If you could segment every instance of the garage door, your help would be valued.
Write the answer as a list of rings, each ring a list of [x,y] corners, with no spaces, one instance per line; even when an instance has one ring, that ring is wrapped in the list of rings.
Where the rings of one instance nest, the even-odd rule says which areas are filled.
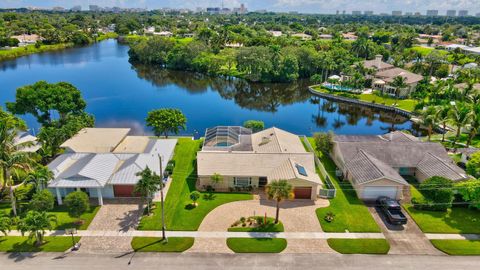
[[[135,197],[133,193],[134,189],[134,185],[114,185],[113,188],[115,197]]]
[[[294,189],[295,199],[311,199],[311,197],[312,187],[295,187]]]
[[[364,188],[363,195],[363,199],[375,200],[379,197],[384,196],[386,196],[395,200],[397,196],[397,192],[398,188],[396,187],[375,186],[369,186]]]

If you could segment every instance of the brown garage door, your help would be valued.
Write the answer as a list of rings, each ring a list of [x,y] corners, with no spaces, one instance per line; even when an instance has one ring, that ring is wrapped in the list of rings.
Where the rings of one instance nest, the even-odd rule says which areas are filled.
[[[113,188],[115,197],[136,197],[133,193],[134,189],[134,185],[114,185]]]
[[[312,187],[295,187],[294,189],[295,199],[311,199],[311,197]]]

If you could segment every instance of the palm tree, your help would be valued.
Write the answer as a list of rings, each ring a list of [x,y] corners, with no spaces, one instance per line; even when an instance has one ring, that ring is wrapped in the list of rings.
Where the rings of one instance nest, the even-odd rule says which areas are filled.
[[[276,211],[275,224],[277,224],[279,220],[279,206],[282,201],[288,199],[293,199],[294,197],[293,188],[291,184],[289,184],[287,180],[276,180],[271,182],[266,186],[265,191],[268,199],[271,200],[275,200],[276,202]]]
[[[462,128],[464,128],[469,122],[471,118],[471,112],[470,108],[463,103],[457,102],[453,107],[450,114],[451,120],[454,124],[456,128],[457,129],[455,138],[453,143],[455,148],[456,147],[456,143],[458,140],[460,136]]]
[[[4,191],[5,189],[9,189],[9,194],[14,215],[17,216],[16,201],[14,191],[19,187],[24,184],[25,180],[18,184],[15,184],[12,175],[16,170],[30,171],[31,165],[33,161],[31,157],[31,153],[20,151],[29,145],[26,143],[16,143],[16,135],[24,126],[24,124],[14,117],[10,115],[6,115],[0,119],[0,168],[3,174],[3,183],[0,183],[0,191]]]
[[[446,141],[445,140],[446,127],[447,123],[450,119],[450,114],[451,108],[449,105],[446,105],[442,106],[438,106],[437,110],[437,114],[436,116],[437,120],[442,126],[443,131],[442,134],[442,142]]]
[[[438,115],[437,107],[433,106],[428,106],[423,112],[422,110],[421,116],[422,124],[427,128],[428,140],[429,142],[431,139],[432,132],[437,122],[437,113]]]
[[[147,166],[143,171],[137,173],[136,175],[141,177],[137,183],[134,188],[134,192],[139,194],[141,196],[142,200],[146,202],[147,206],[147,214],[150,214],[151,206],[151,202],[153,194],[160,189],[160,185],[163,185],[161,177],[156,174],[156,173],[151,171]]]
[[[53,173],[48,167],[40,165],[33,169],[29,174],[27,178],[27,182],[33,183],[35,185],[37,192],[42,190],[46,188],[48,182],[54,178],[54,174]]]
[[[213,186],[214,189],[217,184],[222,182],[223,180],[223,176],[218,173],[214,173],[210,178],[211,182]]]
[[[29,238],[35,238],[35,244],[38,246],[42,244],[44,236],[46,230],[52,230],[53,228],[52,223],[56,223],[57,219],[55,215],[46,213],[48,212],[29,211],[24,219],[20,220],[18,227],[23,237],[25,233],[29,232]]]
[[[479,134],[480,128],[480,106],[473,106],[473,109],[471,113],[470,130],[468,140],[466,145],[467,149],[470,145],[474,137],[478,134]]]
[[[396,96],[399,96],[400,92],[400,90],[408,86],[406,83],[406,78],[402,76],[396,76],[393,80],[391,84],[391,86],[395,87],[396,88],[395,93],[396,91]]]

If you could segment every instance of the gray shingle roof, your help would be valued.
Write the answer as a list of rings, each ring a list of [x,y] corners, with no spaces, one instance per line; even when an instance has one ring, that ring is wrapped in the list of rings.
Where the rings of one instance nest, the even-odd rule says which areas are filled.
[[[417,164],[417,169],[428,177],[441,176],[453,180],[464,180],[467,176],[464,171],[457,166],[450,162],[452,161],[444,160],[428,152],[423,159]]]

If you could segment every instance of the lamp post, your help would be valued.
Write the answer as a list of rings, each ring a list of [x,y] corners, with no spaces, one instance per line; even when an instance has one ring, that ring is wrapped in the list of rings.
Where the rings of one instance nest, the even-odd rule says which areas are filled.
[[[160,154],[158,155],[159,159],[161,184],[160,186],[161,200],[161,204],[162,222],[162,237],[165,242],[168,242],[168,240],[165,233],[166,230],[165,225],[164,206],[164,199],[163,188],[164,184],[163,180],[163,176],[162,159]]]

